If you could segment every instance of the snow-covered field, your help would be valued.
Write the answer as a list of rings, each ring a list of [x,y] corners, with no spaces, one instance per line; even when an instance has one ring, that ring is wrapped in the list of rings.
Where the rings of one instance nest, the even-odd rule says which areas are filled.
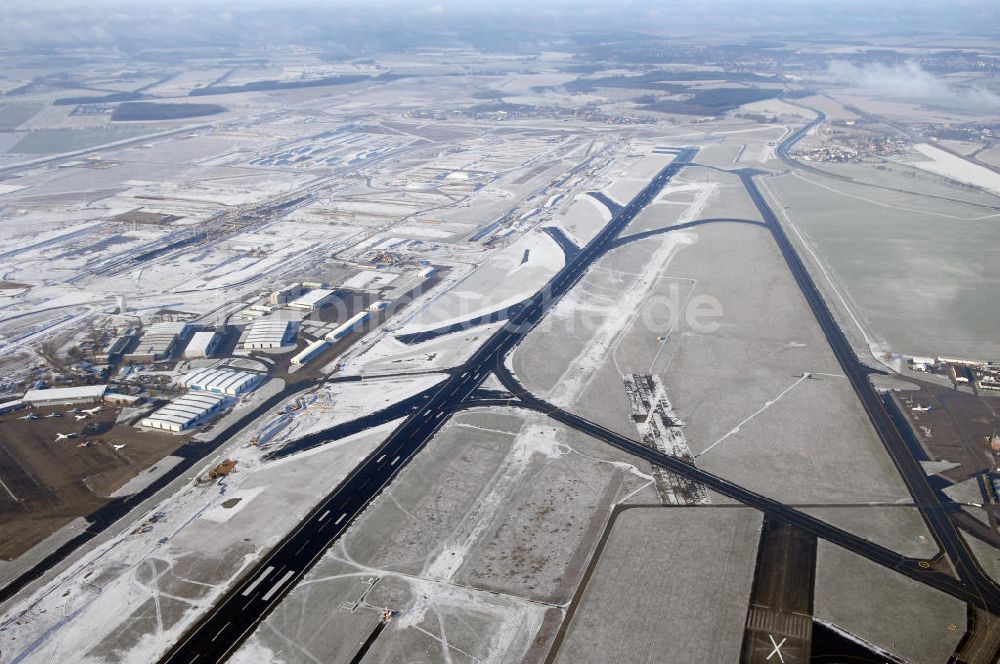
[[[930,159],[924,160],[913,160],[908,163],[919,168],[947,177],[960,182],[985,189],[994,193],[1000,195],[1000,174],[980,165],[971,162],[951,153],[926,143],[921,143],[913,146],[916,151]]]
[[[456,323],[516,304],[537,292],[564,265],[564,257],[560,248],[550,237],[539,231],[531,231],[501,251],[483,260],[470,275],[417,310],[398,331],[399,334],[418,332]]]

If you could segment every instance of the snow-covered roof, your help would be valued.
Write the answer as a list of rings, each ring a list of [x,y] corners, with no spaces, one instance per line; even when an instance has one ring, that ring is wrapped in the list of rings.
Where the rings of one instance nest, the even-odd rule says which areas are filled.
[[[184,352],[198,352],[205,353],[215,337],[216,337],[217,332],[213,331],[200,331],[193,334],[190,341],[186,347]]]
[[[154,334],[181,335],[188,329],[189,323],[181,321],[164,321],[151,324],[144,329],[147,334]]]
[[[314,307],[334,294],[333,290],[318,288],[309,291],[289,303],[290,306],[309,307]]]
[[[333,331],[326,335],[327,340],[335,341],[345,336],[370,317],[370,311],[362,311],[349,319],[339,326]]]
[[[90,398],[97,399],[103,397],[108,388],[108,384],[86,386],[42,389],[33,389],[26,392],[22,399],[25,403],[49,402]]]
[[[179,377],[176,382],[194,390],[202,390],[214,392],[220,392],[235,393],[240,391],[249,384],[261,380],[261,375],[254,373],[221,369],[207,368],[194,371]]]
[[[248,344],[269,342],[280,343],[285,340],[289,333],[292,322],[284,320],[264,319],[252,322],[248,331],[244,343]]]
[[[313,342],[293,357],[290,359],[291,364],[305,364],[324,350],[330,344],[325,340],[321,339]]]
[[[153,422],[158,421],[178,425],[183,428],[189,425],[217,408],[227,399],[225,395],[207,392],[192,391],[176,399],[143,420],[144,426],[150,426]]]

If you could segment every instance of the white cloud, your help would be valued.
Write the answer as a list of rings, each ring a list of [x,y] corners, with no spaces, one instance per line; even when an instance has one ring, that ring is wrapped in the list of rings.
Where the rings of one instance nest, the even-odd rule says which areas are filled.
[[[918,63],[912,61],[890,66],[876,63],[859,66],[843,61],[834,61],[829,66],[829,74],[838,80],[883,97],[930,103],[940,106],[982,111],[1000,109],[1000,96],[977,86],[956,86],[922,69]]]

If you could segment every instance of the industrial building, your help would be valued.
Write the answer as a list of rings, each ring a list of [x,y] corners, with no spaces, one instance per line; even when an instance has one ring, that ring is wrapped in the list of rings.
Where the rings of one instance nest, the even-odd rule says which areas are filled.
[[[105,363],[111,363],[119,360],[124,353],[132,339],[132,335],[123,335],[117,337],[110,343],[106,346],[103,352],[103,359]]]
[[[152,324],[146,328],[135,350],[124,357],[130,362],[154,362],[170,357],[174,352],[178,341],[186,336],[192,327],[189,323],[164,321]]]
[[[320,309],[334,300],[336,296],[336,292],[332,290],[319,288],[310,290],[297,298],[287,303],[287,306],[291,308],[302,309],[310,311]]]
[[[294,365],[301,365],[309,362],[329,347],[329,342],[322,340],[317,340],[307,346],[307,347],[291,358],[290,363]]]
[[[143,427],[179,432],[198,425],[225,408],[230,399],[226,395],[206,392],[192,391],[174,400],[148,417],[142,419],[140,423]]]
[[[303,292],[303,285],[300,283],[293,283],[282,289],[272,292],[269,297],[269,303],[272,305],[283,305],[299,297]]]
[[[240,342],[240,347],[245,350],[262,349],[271,349],[280,348],[294,343],[296,332],[296,325],[291,321],[277,320],[269,318],[255,320],[249,325]]]
[[[214,354],[222,338],[217,331],[200,331],[193,334],[184,351],[183,356],[190,359],[197,358],[204,358],[209,357]]]
[[[0,403],[0,416],[20,409],[25,406],[23,400],[17,399]]]
[[[101,385],[90,385],[86,386],[28,390],[21,399],[24,403],[33,406],[40,406],[85,403],[90,403],[102,400],[108,389],[108,384]]]
[[[335,342],[341,339],[362,325],[370,316],[370,312],[363,311],[350,318],[344,323],[329,333],[325,337],[327,341]]]
[[[237,396],[252,391],[266,381],[267,375],[241,371],[206,368],[187,373],[177,378],[176,382],[191,390],[209,392],[231,396]]]

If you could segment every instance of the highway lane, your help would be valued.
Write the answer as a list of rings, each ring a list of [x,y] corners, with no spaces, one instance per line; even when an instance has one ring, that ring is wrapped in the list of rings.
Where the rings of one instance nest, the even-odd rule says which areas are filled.
[[[165,663],[218,662],[226,659],[308,571],[336,539],[444,424],[458,405],[474,393],[502,359],[579,280],[593,262],[633,219],[696,154],[696,149],[680,149],[675,158],[574,257],[499,330],[482,345],[464,365],[434,391],[425,395],[424,402],[343,482],[299,523],[293,531],[244,576],[241,580],[161,661]]]

